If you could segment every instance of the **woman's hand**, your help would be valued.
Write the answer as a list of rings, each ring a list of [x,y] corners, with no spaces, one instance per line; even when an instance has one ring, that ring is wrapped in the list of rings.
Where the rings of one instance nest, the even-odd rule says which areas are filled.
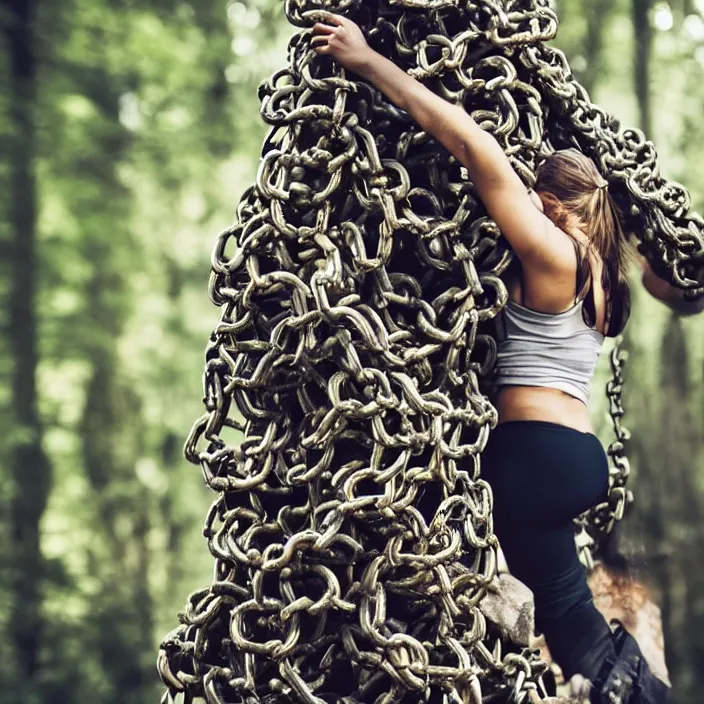
[[[346,68],[361,75],[373,60],[374,51],[370,48],[359,26],[352,21],[339,15],[323,11],[311,11],[304,15],[323,21],[315,24],[313,32],[312,46],[318,54],[331,56],[338,61]]]
[[[668,306],[676,313],[687,316],[698,314],[704,312],[704,296],[694,300],[686,300],[684,297],[684,290],[676,287],[658,276],[644,257],[639,255],[640,263],[642,267],[642,282],[646,290],[655,298]]]

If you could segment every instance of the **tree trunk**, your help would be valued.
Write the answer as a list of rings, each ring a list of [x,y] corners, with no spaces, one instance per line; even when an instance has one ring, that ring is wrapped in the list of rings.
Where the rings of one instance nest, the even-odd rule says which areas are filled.
[[[650,20],[650,12],[652,5],[652,0],[633,0],[632,10],[634,33],[634,88],[638,103],[641,128],[648,138],[652,138],[652,118],[650,94],[650,68],[653,40],[653,32]]]
[[[700,532],[704,510],[701,494],[697,486],[697,454],[701,422],[693,413],[693,402],[698,399],[698,394],[693,394],[685,334],[681,320],[672,314],[664,338],[662,385],[665,392],[662,423],[671,462],[665,466],[666,472],[663,482],[663,492],[670,495],[670,511],[666,517],[670,530],[670,542],[675,549],[673,557],[682,592],[681,623],[675,627],[681,635],[677,660],[680,667],[680,681],[686,684],[691,701],[695,701],[704,683],[700,665],[704,654],[704,601],[701,596],[704,589],[704,579],[699,568],[702,544]]]
[[[39,362],[37,307],[37,232],[36,135],[35,120],[37,63],[34,32],[37,4],[34,0],[3,0],[2,9],[5,16],[4,32],[9,53],[10,85],[10,149],[9,158],[10,180],[9,215],[11,234],[11,260],[13,264],[10,276],[8,337],[12,362],[11,379],[11,400],[15,419],[10,452],[10,469],[13,482],[12,498],[10,503],[11,577],[12,604],[9,619],[9,637],[15,652],[18,700],[32,701],[31,691],[36,684],[42,631],[42,581],[43,563],[40,544],[40,524],[51,488],[51,467],[42,447],[42,428],[38,408],[37,368]]]
[[[586,68],[581,77],[582,84],[591,97],[596,86],[602,67],[602,57],[604,30],[613,5],[612,0],[587,0],[584,9],[587,20],[587,32],[585,40],[585,50]]]
[[[86,475],[94,491],[97,523],[94,530],[104,539],[94,543],[95,576],[100,580],[101,588],[93,614],[92,645],[103,670],[103,678],[108,685],[103,704],[147,701],[153,679],[151,662],[146,663],[144,655],[152,648],[153,606],[148,579],[151,550],[149,539],[151,524],[151,501],[149,492],[137,479],[136,464],[144,452],[144,431],[140,398],[120,359],[119,346],[131,312],[132,298],[125,271],[133,264],[130,239],[131,195],[121,182],[120,165],[127,156],[129,136],[119,119],[119,99],[125,88],[125,76],[101,69],[90,76],[94,79],[78,85],[82,93],[101,110],[101,129],[82,165],[86,173],[100,185],[100,196],[84,205],[86,212],[96,212],[110,228],[96,228],[87,233],[83,244],[85,255],[93,264],[91,279],[86,284],[87,317],[91,322],[91,373],[87,388],[81,428],[83,461]]]
[[[150,651],[153,632],[153,605],[148,578],[151,560],[149,537],[151,522],[148,491],[136,481],[135,464],[143,450],[140,400],[128,381],[123,379],[115,349],[109,349],[106,341],[103,353],[95,363],[88,389],[83,419],[83,457],[87,475],[95,492],[95,503],[100,522],[94,529],[104,539],[95,542],[95,572],[102,585],[93,615],[93,649],[102,667],[104,680],[110,684],[103,700],[105,704],[146,701],[151,683],[151,669],[144,661],[144,654]],[[98,319],[105,318],[105,296],[97,295],[91,306]],[[118,345],[119,335],[114,336],[114,347]]]

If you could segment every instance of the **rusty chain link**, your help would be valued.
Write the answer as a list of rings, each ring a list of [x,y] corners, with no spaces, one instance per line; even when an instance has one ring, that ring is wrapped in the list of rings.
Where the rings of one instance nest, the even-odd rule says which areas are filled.
[[[158,663],[167,702],[249,703],[320,702],[536,702],[546,699],[540,676],[546,670],[536,653],[505,641],[481,613],[480,602],[497,570],[491,491],[480,475],[480,456],[498,416],[488,397],[496,347],[492,323],[508,299],[501,278],[512,257],[460,165],[374,89],[312,51],[306,11],[320,6],[350,15],[365,29],[372,45],[449,100],[461,104],[497,138],[528,186],[540,156],[571,145],[591,156],[608,181],[656,271],[694,295],[704,292],[704,223],[689,211],[688,193],[660,176],[655,151],[638,131],[625,130],[593,104],[573,78],[562,53],[544,43],[556,34],[557,18],[543,0],[387,0],[383,2],[285,0],[287,19],[304,29],[290,42],[290,64],[260,87],[261,115],[271,126],[256,181],[240,201],[236,225],[220,235],[213,252],[210,294],[223,313],[206,350],[203,415],[193,426],[184,450],[217,495],[203,529],[215,561],[213,583],[190,596],[178,628],[163,641]],[[617,438],[612,447],[611,500],[578,522],[597,544],[630,503],[621,421],[622,352],[612,354],[615,376],[608,390]]]

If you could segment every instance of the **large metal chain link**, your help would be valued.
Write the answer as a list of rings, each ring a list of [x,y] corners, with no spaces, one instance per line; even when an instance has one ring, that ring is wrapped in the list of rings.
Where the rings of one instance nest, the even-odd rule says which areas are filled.
[[[480,456],[498,416],[487,395],[496,352],[492,323],[508,299],[501,277],[512,257],[495,224],[488,218],[463,167],[375,90],[310,50],[310,29],[304,29],[290,43],[290,65],[260,87],[262,118],[272,125],[255,184],[239,203],[237,224],[220,235],[213,253],[210,295],[223,314],[206,350],[203,416],[193,425],[185,450],[217,495],[205,522],[205,536],[215,560],[213,583],[190,596],[179,627],[163,641],[158,668],[168,688],[163,701],[252,702],[533,702],[545,699],[537,654],[505,641],[481,613],[480,602],[496,573],[497,541],[492,528],[492,493],[480,473]],[[695,294],[704,292],[703,221],[690,213],[687,192],[660,177],[653,147],[636,131],[620,131],[614,120],[594,106],[572,76],[562,53],[544,43],[555,36],[557,19],[543,0],[387,0],[383,2],[285,0],[286,15],[293,24],[308,28],[303,12],[323,6],[358,20],[374,46],[450,101],[462,104],[501,144],[528,186],[541,154],[573,145],[595,159],[657,271]],[[613,352],[617,375],[609,390],[618,439],[609,451],[613,460],[612,499],[580,522],[595,541],[620,518],[629,500],[620,403],[620,351]]]

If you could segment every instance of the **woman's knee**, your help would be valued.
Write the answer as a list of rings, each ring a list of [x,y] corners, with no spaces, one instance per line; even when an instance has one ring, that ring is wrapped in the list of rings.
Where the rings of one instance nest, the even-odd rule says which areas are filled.
[[[530,587],[534,594],[536,618],[558,621],[590,604],[594,600],[586,578],[586,570],[579,562],[566,573],[547,582],[536,582]]]

